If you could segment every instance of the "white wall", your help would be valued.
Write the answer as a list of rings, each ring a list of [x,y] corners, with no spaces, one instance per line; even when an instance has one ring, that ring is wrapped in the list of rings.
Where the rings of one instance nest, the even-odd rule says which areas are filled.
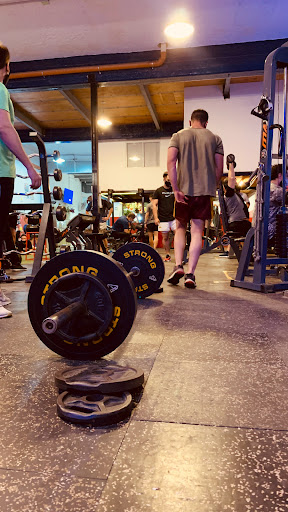
[[[127,167],[126,143],[131,141],[125,141],[105,142],[99,143],[99,182],[100,190],[104,191],[110,188],[116,191],[132,191],[142,187],[145,190],[153,190],[163,184],[163,173],[167,168],[167,150],[170,139],[160,139],[160,167]],[[153,142],[158,141],[155,138]]]
[[[238,84],[232,84],[230,90],[230,99],[224,100],[221,86],[206,86],[185,88],[184,95],[184,126],[188,127],[192,111],[198,108],[202,108],[208,112],[209,116],[208,128],[213,132],[219,135],[223,140],[225,156],[232,152],[236,157],[237,167],[237,171],[252,171],[257,167],[260,154],[260,145],[261,119],[251,115],[251,110],[258,105],[262,94],[263,84],[261,81],[256,83]],[[277,92],[275,100],[274,122],[283,124],[283,98],[282,93],[283,83],[279,81],[277,85]],[[274,135],[274,152],[278,143],[278,133]],[[278,113],[278,85],[281,92],[279,94],[279,116]]]

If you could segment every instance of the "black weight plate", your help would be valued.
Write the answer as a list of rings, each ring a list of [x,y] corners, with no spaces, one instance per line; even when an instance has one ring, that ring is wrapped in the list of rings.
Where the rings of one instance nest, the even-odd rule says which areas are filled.
[[[165,270],[163,261],[159,254],[150,246],[146,244],[138,242],[132,242],[122,246],[114,253],[113,258],[117,261],[121,263],[127,272],[130,272],[133,267],[138,267],[140,271],[139,276],[131,276],[135,286],[135,290],[137,294],[138,298],[144,298],[150,296],[158,290],[164,278]]]
[[[28,311],[31,323],[36,333],[43,343],[56,353],[69,359],[74,359],[86,361],[98,359],[116,349],[126,338],[133,324],[137,309],[137,303],[135,291],[132,281],[121,266],[104,254],[92,251],[72,251],[57,256],[44,264],[34,278],[29,291],[28,300]],[[85,273],[96,277],[109,291],[113,307],[113,316],[104,334],[95,339],[87,339],[86,335],[81,340],[81,318],[79,318],[79,341],[67,340],[57,331],[53,334],[45,334],[42,328],[42,323],[53,304],[60,300],[56,292],[55,298],[48,293],[54,282],[60,281],[61,277],[76,273]],[[104,297],[95,297],[101,306]],[[56,306],[56,310],[63,309],[63,302]],[[77,300],[76,294],[73,290],[70,295]]]
[[[82,272],[75,272],[63,276],[52,283],[45,296],[44,309],[45,318],[49,317],[61,310],[74,303],[79,301],[85,303],[86,311],[80,317],[75,315],[68,321],[57,331],[57,335],[69,342],[78,343],[80,338],[82,343],[97,339],[103,335],[111,322],[113,315],[113,306],[110,292],[106,286],[95,276]]]
[[[55,383],[58,388],[62,390],[71,390],[79,392],[84,392],[93,393],[97,392],[110,394],[111,393],[119,393],[140,387],[144,381],[144,372],[127,366],[121,366],[115,363],[110,363],[106,361],[99,361],[99,363],[92,365],[88,365],[65,369],[60,371],[55,374]]]
[[[65,391],[57,396],[57,411],[59,416],[63,419],[72,423],[85,424],[92,424],[96,426],[104,426],[114,424],[128,417],[132,409],[132,396],[128,391],[119,396],[104,395],[99,393],[90,394],[82,396]]]

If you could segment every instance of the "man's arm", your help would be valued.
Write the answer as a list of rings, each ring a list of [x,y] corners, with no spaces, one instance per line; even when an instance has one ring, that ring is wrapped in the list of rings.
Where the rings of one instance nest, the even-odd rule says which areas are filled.
[[[152,205],[153,211],[154,221],[156,225],[159,225],[160,221],[158,217],[158,199],[152,199]]]
[[[228,176],[228,185],[231,189],[235,190],[236,183],[235,170],[234,165],[233,163],[229,163]]]
[[[215,164],[216,182],[217,187],[223,174],[223,167],[224,157],[222,154],[216,153],[215,154],[214,160]]]
[[[167,167],[168,173],[173,190],[174,191],[175,199],[178,202],[185,202],[185,194],[179,190],[177,182],[177,170],[176,166],[178,157],[178,148],[174,147],[169,147],[168,149],[167,160]]]
[[[0,137],[3,142],[25,167],[26,167],[28,175],[31,180],[31,189],[38,189],[41,185],[41,177],[39,173],[35,170],[24,150],[17,132],[11,122],[10,115],[8,111],[0,109]]]

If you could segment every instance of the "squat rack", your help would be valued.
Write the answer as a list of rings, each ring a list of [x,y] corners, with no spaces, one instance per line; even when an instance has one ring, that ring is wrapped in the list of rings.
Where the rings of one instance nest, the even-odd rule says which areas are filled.
[[[287,92],[288,42],[271,53],[266,58],[264,69],[264,76],[263,93],[258,106],[250,112],[262,120],[260,148],[260,159],[257,171],[256,206],[256,216],[255,227],[251,228],[247,234],[242,251],[236,276],[231,282],[231,286],[244,288],[265,293],[288,289],[288,272],[285,267],[288,263],[288,258],[267,257],[270,192],[272,157],[273,129],[280,129],[280,136],[279,157],[282,156],[283,166],[283,198],[281,212],[285,214],[286,170]],[[283,106],[284,110],[284,119],[283,126],[274,123],[275,96],[277,72],[280,68],[284,70]],[[269,274],[279,277],[281,282],[266,283],[266,278]],[[254,267],[252,271],[247,271],[253,254],[254,258]],[[284,265],[282,273],[274,268],[266,268],[269,266],[273,266]],[[245,281],[246,275],[252,276],[253,280]]]

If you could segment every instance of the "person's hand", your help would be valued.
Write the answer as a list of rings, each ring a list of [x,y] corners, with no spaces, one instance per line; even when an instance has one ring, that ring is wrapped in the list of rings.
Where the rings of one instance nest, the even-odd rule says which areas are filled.
[[[31,183],[30,187],[33,189],[38,189],[41,185],[42,180],[41,175],[33,168],[35,167],[32,167],[27,170],[29,178],[30,178],[31,182]]]
[[[174,191],[174,194],[176,202],[183,203],[187,203],[187,201],[186,197],[184,193],[180,191]]]
[[[102,217],[102,221],[106,221],[110,218],[107,217]]]
[[[160,224],[160,222],[159,218],[156,218],[155,220],[155,224],[158,225]]]

